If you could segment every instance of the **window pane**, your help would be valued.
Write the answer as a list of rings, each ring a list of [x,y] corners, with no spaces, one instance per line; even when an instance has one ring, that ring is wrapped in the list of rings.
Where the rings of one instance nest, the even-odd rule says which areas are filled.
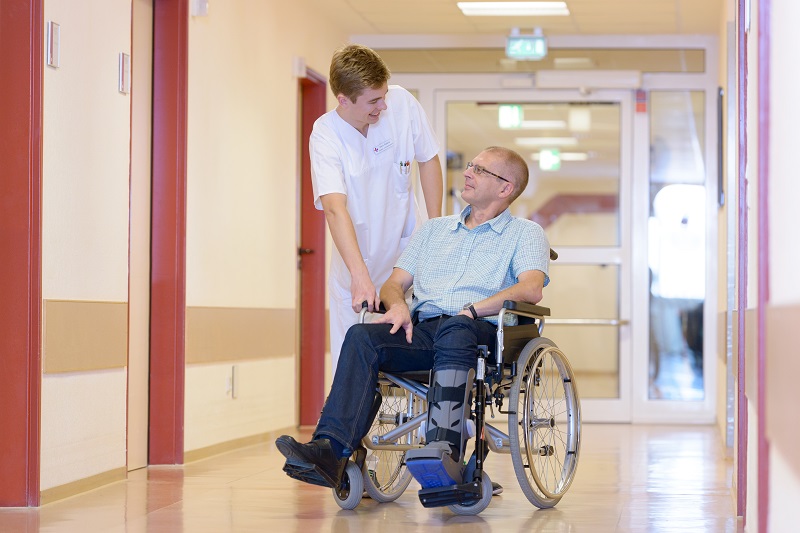
[[[464,182],[464,166],[485,147],[493,145],[506,146],[519,152],[529,163],[531,174],[527,188],[511,207],[513,215],[537,221],[544,228],[553,247],[576,246],[609,247],[620,245],[619,195],[620,187],[620,107],[618,103],[598,102],[525,103],[508,104],[474,102],[451,102],[447,104],[447,139],[446,214],[458,213],[464,207],[460,197]],[[515,107],[519,121],[518,125],[499,127],[503,107]],[[543,157],[555,158],[556,165],[547,166],[542,161]]]
[[[705,296],[705,235],[706,231],[705,168],[703,149],[705,143],[704,120],[704,94],[699,91],[657,91],[650,95],[651,125],[650,216],[648,223],[648,241],[650,277],[650,332],[649,399],[702,400],[704,396],[703,369],[703,307]]]
[[[554,341],[568,357],[579,385],[581,398],[619,398],[619,327],[612,325],[559,325],[557,319],[619,319],[619,269],[618,265],[560,265],[555,260],[550,267],[551,282],[545,289],[545,298],[541,304],[551,306],[552,322],[545,321],[544,336]]]

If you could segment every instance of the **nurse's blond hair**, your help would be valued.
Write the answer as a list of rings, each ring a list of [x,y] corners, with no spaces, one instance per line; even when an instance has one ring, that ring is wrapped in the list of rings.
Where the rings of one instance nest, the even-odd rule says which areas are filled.
[[[329,77],[331,90],[335,96],[342,94],[355,103],[357,99],[365,89],[377,89],[387,82],[390,76],[390,72],[386,64],[375,51],[365,46],[355,44],[342,47],[335,51],[331,61]]]

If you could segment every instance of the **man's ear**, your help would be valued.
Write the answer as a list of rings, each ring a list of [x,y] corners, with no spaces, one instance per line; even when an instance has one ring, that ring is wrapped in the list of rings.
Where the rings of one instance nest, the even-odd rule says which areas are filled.
[[[510,197],[513,193],[515,189],[515,185],[511,182],[504,182],[504,185],[499,194],[499,197],[504,199]]]
[[[346,96],[342,94],[338,94],[336,97],[338,104],[343,107],[347,107],[351,102],[350,101]]]

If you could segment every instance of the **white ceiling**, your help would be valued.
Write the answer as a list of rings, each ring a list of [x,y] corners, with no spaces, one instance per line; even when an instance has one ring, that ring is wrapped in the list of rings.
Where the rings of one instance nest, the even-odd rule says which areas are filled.
[[[457,0],[312,0],[313,6],[350,34],[445,34],[450,35],[491,34],[507,35],[513,27],[526,28],[541,27],[546,35],[649,34],[718,34],[722,20],[723,0],[566,0],[571,15],[551,17],[466,17],[456,6]]]

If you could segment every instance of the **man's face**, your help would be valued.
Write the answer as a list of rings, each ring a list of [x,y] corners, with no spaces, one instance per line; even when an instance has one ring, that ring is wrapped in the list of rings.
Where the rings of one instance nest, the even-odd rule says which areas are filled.
[[[342,96],[346,101],[343,106],[348,120],[351,124],[354,122],[360,125],[373,124],[377,123],[381,112],[387,109],[385,98],[388,91],[388,86],[385,82],[383,85],[377,88],[366,88],[356,99],[356,103]]]
[[[498,198],[498,195],[509,182],[491,174],[493,173],[501,177],[506,170],[500,157],[490,152],[482,152],[471,161],[471,165],[464,172],[465,181],[462,196],[463,200],[472,205],[481,206],[491,202]],[[481,169],[480,173],[475,169]]]

